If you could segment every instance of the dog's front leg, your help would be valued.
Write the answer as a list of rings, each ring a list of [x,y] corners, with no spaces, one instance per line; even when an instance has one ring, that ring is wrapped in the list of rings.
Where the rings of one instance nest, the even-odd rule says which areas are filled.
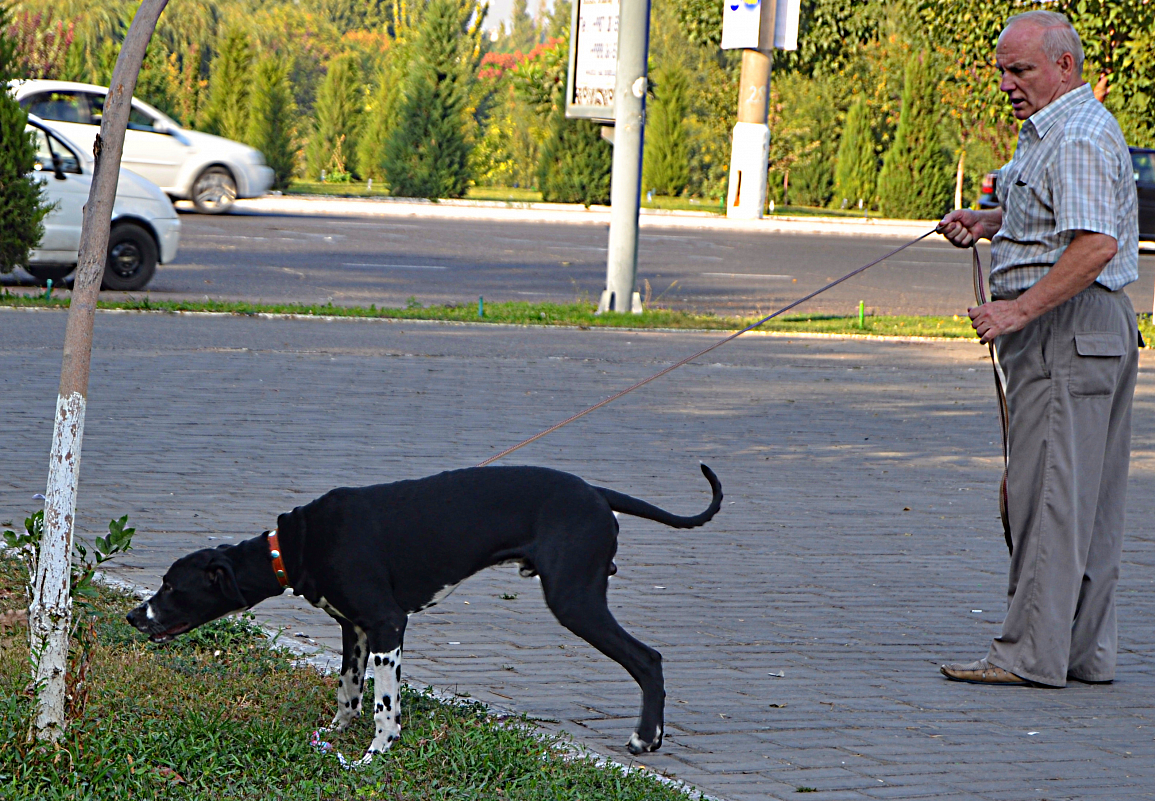
[[[339,732],[345,731],[353,720],[361,714],[366,665],[368,657],[368,638],[364,631],[346,620],[338,618],[342,628],[343,642],[342,669],[340,675],[337,696],[337,712],[327,730]]]
[[[371,661],[374,671],[374,710],[375,736],[360,763],[368,764],[376,754],[388,750],[400,735],[400,706],[401,646],[388,652],[371,654]]]

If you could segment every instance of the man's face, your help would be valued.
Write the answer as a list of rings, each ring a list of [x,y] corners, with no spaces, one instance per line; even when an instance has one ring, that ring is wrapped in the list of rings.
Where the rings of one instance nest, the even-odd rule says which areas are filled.
[[[1043,28],[1029,23],[1019,23],[1006,30],[999,41],[996,52],[996,65],[1002,76],[999,89],[1009,96],[1016,119],[1025,120],[1073,87],[1072,80],[1082,78],[1073,76],[1074,60],[1070,54],[1064,54],[1057,63],[1047,57],[1042,46]]]

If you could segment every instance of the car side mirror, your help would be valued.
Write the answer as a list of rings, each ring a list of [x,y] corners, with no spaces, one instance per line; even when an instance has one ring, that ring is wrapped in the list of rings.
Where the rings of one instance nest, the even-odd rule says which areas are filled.
[[[63,167],[63,162],[59,154],[53,153],[52,158],[54,175],[57,180],[66,180],[66,176]]]

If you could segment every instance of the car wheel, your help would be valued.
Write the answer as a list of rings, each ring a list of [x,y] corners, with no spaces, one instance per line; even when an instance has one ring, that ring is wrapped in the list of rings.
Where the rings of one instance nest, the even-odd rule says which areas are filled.
[[[41,282],[45,282],[50,279],[57,285],[75,270],[75,265],[29,265],[25,268],[28,273]]]
[[[157,262],[157,246],[151,235],[141,227],[131,224],[123,224],[112,229],[109,240],[108,255],[102,282],[102,289],[118,291],[132,291],[142,289],[147,285],[155,273]]]
[[[232,207],[237,195],[236,183],[230,172],[223,167],[209,167],[199,175],[192,186],[192,202],[199,213],[218,214],[227,212]]]

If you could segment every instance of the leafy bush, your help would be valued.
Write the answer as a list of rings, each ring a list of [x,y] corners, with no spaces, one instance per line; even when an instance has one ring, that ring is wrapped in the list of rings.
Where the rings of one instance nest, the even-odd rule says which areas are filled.
[[[43,220],[49,211],[40,182],[31,176],[36,159],[36,148],[31,137],[25,133],[27,115],[9,93],[0,88],[0,272],[11,272],[16,266],[27,266],[30,250],[39,243],[43,235]],[[19,77],[15,39],[6,34],[0,37],[0,87],[4,87],[9,80]],[[0,30],[8,30],[11,13],[7,6],[0,4]]]

